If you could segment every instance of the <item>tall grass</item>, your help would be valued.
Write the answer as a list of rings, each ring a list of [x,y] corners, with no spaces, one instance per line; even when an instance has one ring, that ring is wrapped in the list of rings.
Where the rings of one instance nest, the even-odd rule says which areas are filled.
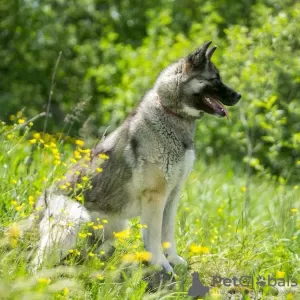
[[[227,277],[249,275],[254,277],[271,275],[284,278],[293,277],[300,281],[300,216],[299,191],[298,186],[289,186],[258,175],[247,179],[242,166],[238,165],[225,156],[209,166],[203,159],[197,162],[184,187],[177,217],[176,233],[179,252],[189,262],[190,270],[176,269],[178,275],[176,286],[172,289],[162,287],[155,292],[147,291],[147,280],[144,280],[146,269],[142,261],[144,251],[140,235],[139,219],[132,220],[130,230],[116,235],[117,243],[116,251],[110,259],[106,260],[92,249],[85,251],[85,244],[88,235],[83,232],[79,237],[78,247],[71,250],[69,255],[60,266],[55,266],[49,261],[35,274],[31,273],[28,258],[39,236],[34,232],[22,236],[18,224],[32,212],[35,202],[45,187],[62,178],[64,173],[70,165],[85,156],[87,152],[84,141],[60,134],[54,136],[33,131],[33,124],[28,123],[20,111],[16,116],[11,116],[11,124],[0,124],[0,231],[0,299],[186,299],[188,290],[191,284],[191,272],[198,271],[203,284],[211,285],[212,276],[217,275]],[[289,299],[299,299],[299,289],[284,288],[280,291],[265,287],[260,291],[258,287],[253,287],[247,297],[260,294],[267,299],[280,292]],[[223,299],[230,289],[223,286],[219,286],[210,290],[207,299]],[[105,220],[99,220],[99,224],[87,224],[87,226],[96,226],[105,227]]]

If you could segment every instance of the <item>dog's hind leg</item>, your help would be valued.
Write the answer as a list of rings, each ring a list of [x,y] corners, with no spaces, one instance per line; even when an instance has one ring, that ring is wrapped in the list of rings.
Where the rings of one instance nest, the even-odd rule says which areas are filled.
[[[35,270],[42,265],[46,258],[48,262],[54,264],[58,262],[68,254],[68,251],[76,246],[77,236],[81,226],[84,223],[90,221],[90,217],[87,211],[80,203],[73,201],[67,197],[60,195],[52,195],[48,202],[48,206],[45,210],[44,216],[41,221],[39,227],[40,239],[37,252],[32,262],[32,269]]]

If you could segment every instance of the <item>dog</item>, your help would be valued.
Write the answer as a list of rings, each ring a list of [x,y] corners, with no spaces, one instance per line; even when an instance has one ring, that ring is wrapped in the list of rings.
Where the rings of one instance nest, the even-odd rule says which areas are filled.
[[[148,91],[132,114],[114,131],[97,144],[91,151],[88,161],[80,161],[67,172],[64,180],[45,190],[35,205],[38,212],[39,245],[32,262],[34,268],[38,268],[50,253],[58,261],[67,255],[69,250],[76,246],[77,234],[84,223],[94,221],[99,218],[107,220],[100,238],[102,248],[107,250],[113,247],[114,233],[125,229],[129,218],[140,216],[140,221],[143,225],[142,234],[145,249],[151,253],[150,264],[159,266],[164,272],[173,273],[173,265],[188,263],[177,253],[175,238],[175,218],[181,189],[192,168],[194,160],[194,136],[196,123],[205,113],[222,117],[228,116],[225,106],[233,106],[240,100],[241,95],[223,83],[218,70],[210,60],[217,46],[209,48],[211,42],[207,42],[187,56],[170,65],[160,73],[153,87]],[[74,191],[79,186],[76,192],[84,196],[84,202],[76,201]],[[88,177],[89,183],[87,188],[82,188],[81,182]],[[171,246],[163,250],[161,244],[167,241]],[[63,185],[68,185],[67,191],[59,188]],[[32,216],[32,222],[38,216]]]

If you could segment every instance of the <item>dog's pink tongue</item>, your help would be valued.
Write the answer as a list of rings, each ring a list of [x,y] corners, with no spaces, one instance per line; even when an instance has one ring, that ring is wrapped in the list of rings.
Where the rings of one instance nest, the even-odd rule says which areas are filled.
[[[217,114],[220,116],[226,116],[228,120],[229,118],[228,112],[227,110],[221,102],[211,96],[205,96],[204,98],[208,106],[212,108],[215,112]]]

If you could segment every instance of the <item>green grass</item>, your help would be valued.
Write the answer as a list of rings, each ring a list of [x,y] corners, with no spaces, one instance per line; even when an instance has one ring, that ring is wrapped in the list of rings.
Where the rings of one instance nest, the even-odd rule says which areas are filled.
[[[294,277],[300,282],[300,230],[299,203],[300,189],[273,181],[257,175],[247,179],[242,165],[232,162],[229,157],[218,158],[211,166],[202,160],[198,160],[183,190],[177,217],[177,241],[179,252],[189,262],[190,270],[177,269],[178,282],[173,290],[160,289],[155,293],[146,292],[147,282],[142,280],[145,268],[139,263],[125,264],[122,259],[125,254],[143,251],[139,230],[138,219],[133,220],[129,236],[119,240],[116,252],[108,261],[103,261],[92,254],[85,258],[73,252],[63,265],[55,267],[48,261],[44,268],[36,274],[31,274],[28,268],[27,257],[37,237],[33,234],[18,238],[18,229],[14,223],[26,218],[32,212],[32,204],[38,197],[42,190],[57,178],[60,178],[68,166],[76,148],[75,140],[69,137],[44,135],[42,144],[38,135],[34,136],[30,127],[22,129],[22,134],[15,130],[9,133],[14,127],[2,124],[0,128],[0,262],[0,299],[186,299],[191,282],[193,270],[199,272],[201,280],[205,285],[210,285],[214,275],[225,277],[248,275],[255,277],[260,276]],[[224,299],[221,294],[227,289],[221,286],[212,290],[206,299]],[[287,288],[287,299],[298,299],[300,295],[298,289],[290,291]],[[273,289],[263,288],[263,298],[272,300]],[[86,244],[83,237],[79,244]],[[77,247],[83,253],[84,248]],[[258,293],[258,287],[253,290]]]

